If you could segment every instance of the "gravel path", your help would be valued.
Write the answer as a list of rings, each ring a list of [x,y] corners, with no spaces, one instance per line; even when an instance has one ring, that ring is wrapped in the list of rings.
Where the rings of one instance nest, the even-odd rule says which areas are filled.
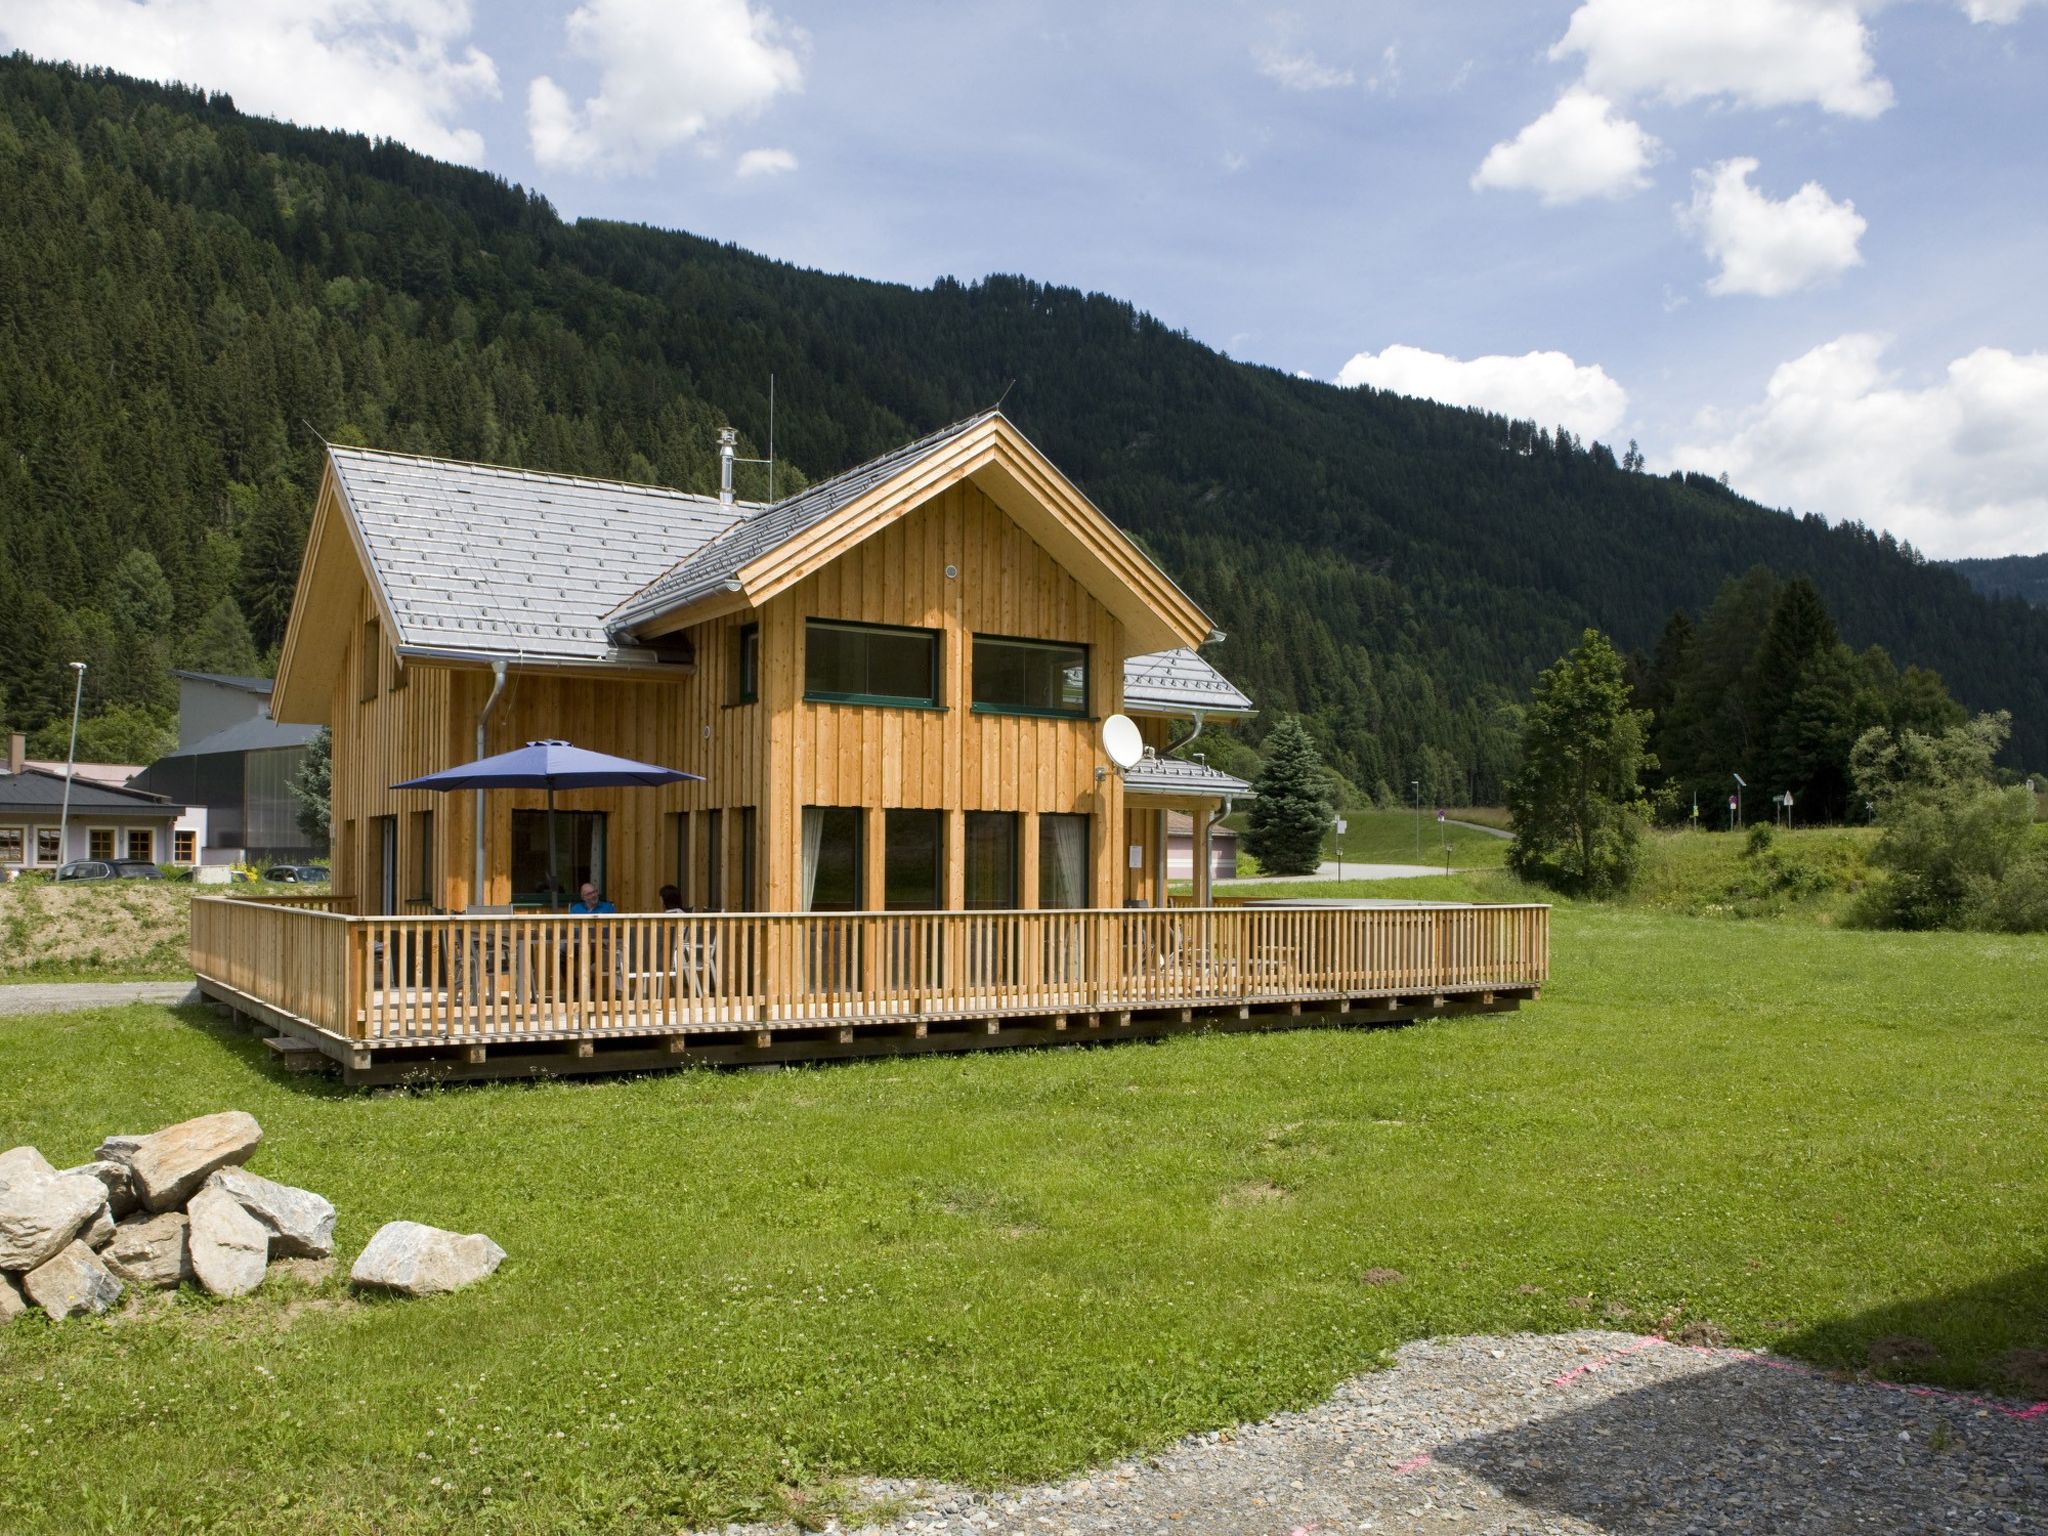
[[[148,1002],[174,1004],[197,1000],[196,986],[190,981],[116,983],[45,983],[0,985],[0,1016],[68,1011]]]
[[[1736,1350],[1694,1348],[1630,1334],[1582,1332],[1564,1335],[1434,1340],[1404,1346],[1393,1370],[1353,1378],[1318,1408],[1180,1442],[1156,1457],[1126,1461],[1062,1483],[984,1494],[919,1484],[864,1481],[852,1493],[909,1510],[883,1529],[891,1536],[1162,1532],[1174,1536],[1288,1536],[1359,1531],[1540,1536],[1643,1532],[1645,1536],[1816,1536],[1820,1533],[2048,1533],[2048,1408],[1831,1377],[1795,1362]]]

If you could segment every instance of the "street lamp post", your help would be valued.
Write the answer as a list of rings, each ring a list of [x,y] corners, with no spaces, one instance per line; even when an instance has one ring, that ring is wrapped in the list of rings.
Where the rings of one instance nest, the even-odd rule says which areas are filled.
[[[1420,851],[1420,817],[1419,780],[1411,780],[1411,786],[1414,803],[1415,833],[1415,849],[1418,864]]]
[[[75,765],[77,736],[82,695],[82,686],[87,664],[81,660],[68,663],[75,671],[74,699],[61,810],[58,855],[59,867],[68,860],[68,816]]]

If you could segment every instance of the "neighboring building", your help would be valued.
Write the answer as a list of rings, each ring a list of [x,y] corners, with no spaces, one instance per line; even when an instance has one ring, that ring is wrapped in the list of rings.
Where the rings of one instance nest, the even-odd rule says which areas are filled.
[[[150,794],[75,778],[70,787],[68,847],[60,845],[65,796],[65,775],[25,766],[18,772],[0,773],[0,878],[10,878],[26,869],[53,872],[63,863],[85,859],[139,859],[157,863],[191,862],[189,847],[183,849],[175,829],[185,808]]]
[[[1192,817],[1181,811],[1168,814],[1168,878],[1177,882],[1192,881],[1195,864],[1196,829]],[[1212,881],[1237,878],[1238,833],[1220,825],[1210,829],[1211,849],[1210,874]]]
[[[180,671],[179,749],[136,775],[132,786],[188,804],[193,809],[180,828],[195,833],[200,862],[219,865],[246,862],[299,862],[325,854],[300,830],[291,784],[319,727],[275,722],[269,712],[272,684],[269,679]]]
[[[1103,719],[1131,713],[1156,753],[1200,719],[1248,714],[1252,704],[1194,652],[1215,636],[1207,616],[999,413],[988,411],[775,504],[331,446],[275,685],[274,714],[304,727],[332,724],[335,885],[363,913],[545,904],[547,823],[540,791],[439,796],[387,786],[528,741],[545,737],[702,774],[704,783],[557,795],[564,884],[595,879],[623,909],[651,910],[668,881],[698,910],[816,911],[1161,906],[1167,893],[1167,813],[1185,812],[1201,832],[1250,786],[1202,764],[1154,755],[1122,775],[1101,749]]]
[[[74,779],[116,788],[126,786],[141,770],[139,765],[131,765],[79,762],[70,766]],[[64,776],[66,769],[65,760],[30,759],[26,754],[25,737],[20,733],[11,733],[8,739],[8,758],[3,771],[17,773],[31,769]]]

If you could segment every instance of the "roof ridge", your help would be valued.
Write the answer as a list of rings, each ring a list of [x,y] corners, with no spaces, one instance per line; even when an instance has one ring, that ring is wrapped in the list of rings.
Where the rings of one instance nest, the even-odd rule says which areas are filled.
[[[655,492],[701,502],[724,505],[717,494],[690,491],[656,482],[633,481],[615,477],[590,476],[535,469],[499,463],[354,445],[328,443],[329,454],[344,453],[485,471],[545,482],[621,488],[644,492]],[[751,501],[735,501],[736,506],[765,510],[777,504]]]

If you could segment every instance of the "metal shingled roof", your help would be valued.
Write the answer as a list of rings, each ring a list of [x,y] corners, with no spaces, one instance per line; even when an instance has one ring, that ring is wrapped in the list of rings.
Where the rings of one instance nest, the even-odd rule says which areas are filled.
[[[119,789],[74,777],[71,787],[70,806],[73,815],[93,812],[175,820],[186,808],[140,790]],[[30,811],[59,811],[64,801],[64,775],[28,769],[20,774],[0,773],[0,813]]]
[[[821,522],[846,505],[996,414],[992,409],[972,416],[741,518],[710,543],[691,553],[612,614],[613,625],[623,628],[726,588],[746,565]]]
[[[755,504],[722,505],[717,499],[664,488],[332,446],[334,468],[399,629],[398,644],[563,660],[601,661],[614,654],[605,619],[611,609],[756,509]]]
[[[1183,713],[1196,710],[1212,714],[1256,714],[1254,702],[1193,650],[1180,648],[1127,658],[1125,665],[1124,707],[1130,711]]]
[[[1248,782],[1204,764],[1174,758],[1147,756],[1123,774],[1126,792],[1163,795],[1177,795],[1240,799],[1252,797],[1252,787]]]

